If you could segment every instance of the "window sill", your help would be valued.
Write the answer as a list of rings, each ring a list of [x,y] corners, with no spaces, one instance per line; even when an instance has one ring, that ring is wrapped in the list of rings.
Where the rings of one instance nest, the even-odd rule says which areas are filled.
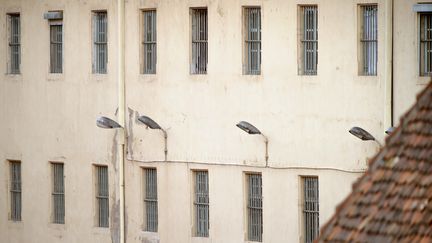
[[[208,81],[208,77],[207,74],[189,74],[189,79],[193,81],[204,82],[204,81]]]
[[[64,224],[59,224],[50,222],[49,224],[49,228],[52,229],[62,231],[66,230],[66,225]]]
[[[8,228],[15,229],[22,229],[23,227],[23,221],[14,221],[9,219],[8,222]]]
[[[208,242],[210,243],[211,241],[210,237],[204,237],[196,236],[192,236],[191,242],[193,243],[197,242],[196,243]]]
[[[89,76],[91,76],[90,80],[96,82],[103,82],[107,80],[108,78],[108,74],[101,74],[97,73],[93,73]]]
[[[158,232],[154,232],[142,230],[141,233],[142,234],[152,236],[158,236]]]
[[[417,80],[416,85],[427,85],[432,79],[432,77],[430,76],[419,76]]]
[[[108,227],[103,227],[93,226],[93,233],[98,234],[110,234],[110,228]]]
[[[363,83],[361,82],[365,82],[364,84],[375,84],[375,82],[379,80],[378,76],[364,75],[358,75],[356,78],[357,81],[363,84]]]
[[[243,74],[241,75],[244,80],[251,81],[261,81],[263,80],[263,76],[262,73],[258,75],[248,74]]]
[[[159,79],[158,78],[157,74],[145,74],[141,73],[139,76],[139,81],[142,82],[146,82],[150,83],[155,82]]]
[[[298,75],[300,82],[307,84],[317,84],[322,83],[322,79],[321,82],[318,81],[320,81],[318,77],[318,75],[304,75],[300,74]]]
[[[64,81],[64,77],[63,73],[48,73],[46,77],[46,80],[49,81]]]
[[[160,238],[157,232],[141,231],[139,235],[139,240],[143,242],[159,242],[160,240]]]
[[[4,80],[12,82],[18,82],[22,81],[22,75],[20,74],[10,74],[6,73],[4,76]]]

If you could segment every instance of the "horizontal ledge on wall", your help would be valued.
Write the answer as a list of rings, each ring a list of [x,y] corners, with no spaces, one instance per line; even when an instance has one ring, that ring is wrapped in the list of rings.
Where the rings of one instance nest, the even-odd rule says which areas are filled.
[[[266,167],[265,165],[260,166],[260,165],[243,164],[225,163],[206,162],[198,161],[174,161],[152,160],[140,160],[128,157],[127,160],[136,162],[147,163],[169,163],[192,164],[210,165],[231,166],[243,167],[260,168],[265,168],[285,170],[317,170],[338,171],[348,173],[363,173],[367,170],[365,169],[346,169],[331,167],[319,167],[297,166],[272,166],[270,165]]]

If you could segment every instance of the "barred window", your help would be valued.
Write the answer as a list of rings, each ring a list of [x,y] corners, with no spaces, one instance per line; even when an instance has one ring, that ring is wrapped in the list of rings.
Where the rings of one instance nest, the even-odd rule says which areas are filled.
[[[303,209],[304,237],[305,243],[312,243],[319,233],[319,190],[318,177],[302,177],[303,187]]]
[[[208,175],[208,171],[194,171],[194,214],[195,220],[194,224],[195,232],[195,236],[200,237],[209,237],[209,192]]]
[[[372,76],[377,75],[377,51],[378,47],[377,42],[377,34],[378,30],[377,19],[377,5],[360,5],[361,20],[361,24],[360,39],[361,48],[360,75],[368,75]]]
[[[143,30],[144,34],[143,39],[143,47],[144,63],[143,74],[156,74],[157,49],[156,44],[157,44],[156,39],[157,35],[156,28],[156,10],[144,10],[143,13],[144,28]]]
[[[93,12],[93,73],[99,73],[103,74],[107,73],[107,62],[108,58],[107,57],[108,53],[107,46],[107,12],[102,11],[98,12]]]
[[[157,170],[153,168],[145,168],[144,171],[144,202],[145,218],[144,227],[145,231],[154,232],[158,232],[158,211],[157,188]]]
[[[19,13],[15,13],[13,14],[8,14],[8,23],[9,31],[8,29],[9,34],[8,39],[9,50],[9,54],[8,73],[13,74],[18,74],[20,73],[21,51],[20,34],[21,36],[20,25],[20,15]]]
[[[109,227],[109,199],[108,176],[108,166],[95,166],[96,177],[96,198],[97,220],[97,227]]]
[[[50,72],[53,73],[62,73],[63,65],[63,27],[62,21],[58,21],[50,21]]]
[[[191,9],[192,31],[192,45],[191,70],[191,74],[207,74],[208,50],[208,46],[207,42],[208,38],[207,10],[208,9]]]
[[[247,223],[248,227],[247,232],[249,242],[250,241],[255,241],[262,242],[263,224],[262,198],[262,179],[261,174],[247,174],[247,187],[248,191],[247,206],[247,218],[248,222]]]
[[[420,76],[432,76],[432,13],[426,12],[420,14],[420,56]]]
[[[52,191],[53,211],[52,222],[56,224],[64,224],[65,222],[65,202],[64,179],[64,165],[60,163],[51,163],[52,173]]]
[[[261,71],[261,9],[258,7],[254,7],[250,8],[244,8],[244,29],[245,27],[244,36],[245,45],[244,68],[244,73],[250,75],[260,75]]]
[[[301,54],[300,75],[317,75],[318,53],[318,10],[317,6],[310,6],[300,6],[300,14],[299,29],[301,30],[300,35]]]
[[[21,221],[22,198],[21,195],[21,165],[20,161],[11,161],[9,162],[10,170],[10,190],[11,202],[11,206],[10,211],[11,209],[10,219],[13,221]]]

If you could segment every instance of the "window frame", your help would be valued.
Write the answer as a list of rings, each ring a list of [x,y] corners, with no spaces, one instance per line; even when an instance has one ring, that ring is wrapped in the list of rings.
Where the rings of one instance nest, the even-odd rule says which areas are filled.
[[[142,50],[141,52],[142,58],[141,73],[147,75],[153,75],[157,73],[157,35],[157,10],[154,8],[147,9],[141,9],[141,15],[142,21],[140,21],[142,27],[141,42],[141,46]],[[148,36],[147,28],[146,13],[151,13],[155,16],[152,19],[153,23],[152,25],[153,29],[150,40],[146,40]],[[151,47],[152,57],[150,61],[150,68],[147,68],[148,61],[148,57],[146,51],[146,46]]]
[[[142,182],[143,188],[142,192],[144,193],[142,198],[143,202],[143,230],[147,232],[158,232],[159,217],[158,208],[158,187],[157,185],[158,181],[157,176],[158,170],[154,167],[142,167],[142,176],[143,180]],[[151,179],[150,176],[154,176],[153,186],[154,185],[153,191],[149,190],[148,183]],[[149,215],[148,210],[150,207],[155,211],[153,216]],[[154,222],[154,224],[151,224],[152,219]],[[149,174],[153,173],[153,175]]]
[[[258,172],[245,172],[245,201],[246,225],[247,227],[245,231],[246,235],[246,240],[256,242],[263,242],[263,232],[264,227],[263,222],[263,193],[262,174]],[[251,182],[253,176],[259,178],[259,192],[256,196],[258,197],[252,198],[251,193],[255,191],[251,187]],[[254,229],[253,222],[255,222],[259,225],[254,226],[259,228]],[[257,200],[252,203],[253,199]]]
[[[359,76],[377,76],[378,70],[378,43],[379,25],[378,27],[379,13],[378,4],[374,3],[368,4],[359,4],[358,7],[358,73]],[[365,11],[374,11],[375,16],[370,17],[369,22],[365,17]],[[365,23],[369,23],[369,26],[365,26]],[[374,26],[376,30],[373,30]],[[372,31],[371,28],[368,27],[372,27]]]
[[[7,74],[12,75],[20,75],[21,73],[21,14],[18,12],[14,12],[12,13],[7,13],[7,41],[8,45],[7,70]],[[13,35],[14,30],[12,22],[14,17],[18,19],[17,27],[16,31],[17,31],[16,35],[17,37],[15,42]],[[16,53],[16,59],[14,58],[14,54],[13,47],[17,48]],[[15,61],[17,66],[15,67],[14,65]]]
[[[21,161],[17,160],[8,160],[9,170],[9,189],[10,201],[9,208],[10,206],[9,220],[15,222],[22,222],[22,169],[22,165]],[[15,174],[14,167],[16,167],[17,172]]]
[[[207,7],[195,7],[190,9],[190,58],[190,74],[195,75],[203,75],[207,74],[208,68],[208,11]],[[202,25],[201,21],[204,21],[204,24]]]
[[[95,164],[94,166],[95,194],[95,226],[101,228],[110,228],[110,215],[109,210],[110,206],[109,197],[109,173],[107,165],[103,165]],[[101,216],[102,207],[106,205],[106,216]],[[101,188],[101,182],[106,183],[105,188]],[[106,173],[105,178],[102,178],[102,173]],[[101,170],[105,170],[104,172]]]
[[[298,58],[298,75],[303,76],[318,76],[319,48],[319,11],[318,4],[311,4],[309,5],[298,5]],[[313,26],[307,30],[306,26],[307,20],[305,23],[306,16],[305,14],[307,9],[314,11],[316,13],[312,13],[312,22],[308,22]],[[310,35],[307,34],[308,30],[313,33]],[[309,56],[306,54],[311,53]]]
[[[418,46],[419,50],[418,63],[419,61],[419,76],[422,77],[428,77],[432,76],[432,36],[423,41],[424,31],[423,33],[422,22],[422,17],[424,16],[429,17],[430,22],[431,22],[429,26],[432,30],[432,12],[419,12],[418,15],[418,36],[419,42]],[[429,58],[429,71],[427,71],[427,69],[426,65],[427,65],[424,60],[428,57],[424,54],[428,52],[428,51],[423,51],[423,43],[425,43],[429,44]],[[429,31],[429,34],[432,35],[432,31]],[[427,48],[427,45],[425,45],[424,48]]]
[[[64,53],[63,46],[64,37],[63,26],[63,19],[58,19],[56,20],[49,20],[49,26],[50,48],[50,65],[49,72],[52,74],[59,74],[63,73],[63,57]],[[55,32],[55,28],[56,28],[60,27],[60,31],[56,33],[57,35],[55,39],[53,41],[53,32]],[[61,34],[58,36],[59,32]],[[56,54],[53,52],[57,52]]]
[[[92,24],[92,74],[108,74],[108,39],[109,35],[108,16],[108,10],[92,10],[92,16],[91,20]],[[98,28],[97,21],[97,17],[104,14],[105,16],[104,22]],[[105,30],[101,32],[101,28]],[[103,56],[102,59],[98,57]],[[106,38],[101,38],[104,36]],[[99,32],[96,31],[99,30]]]
[[[64,163],[60,162],[50,162],[51,168],[51,182],[52,180],[51,186],[52,208],[52,212],[51,223],[56,224],[65,224],[65,184],[64,177],[65,179],[64,172]],[[60,185],[56,184],[57,179],[61,178],[61,182]],[[60,175],[55,173],[61,172]],[[56,208],[60,205],[60,209]],[[56,201],[57,198],[60,201]],[[55,167],[59,166],[59,168]]]
[[[308,243],[312,243],[316,238],[319,234],[319,229],[320,225],[319,218],[319,177],[315,175],[301,175],[300,178],[300,185],[299,189],[300,197],[301,203],[300,201],[301,209],[300,207],[301,223],[301,238],[302,238],[301,242]],[[315,180],[316,184],[316,202],[312,199],[307,198],[306,187],[308,184],[305,180]],[[316,220],[312,220],[312,224],[310,223],[311,217],[306,217],[310,214],[307,213],[311,213],[313,219],[314,213],[317,217]],[[308,225],[313,225],[314,222],[316,222],[315,228],[309,230]],[[312,204],[312,210],[309,209]],[[313,210],[315,206],[317,210]],[[316,205],[313,204],[316,203]]]
[[[207,238],[209,237],[210,221],[210,217],[209,210],[210,212],[209,181],[209,175],[208,170],[192,170],[193,180],[192,178],[193,184],[193,237],[202,237]]]
[[[242,6],[242,29],[243,63],[243,75],[261,75],[262,71],[262,6]],[[251,26],[250,17],[253,10],[258,11],[258,16],[256,20],[258,26],[252,26],[252,28],[248,28]],[[254,58],[253,52],[257,52]],[[251,31],[251,29],[258,29],[255,31]],[[252,14],[257,14],[256,12]]]

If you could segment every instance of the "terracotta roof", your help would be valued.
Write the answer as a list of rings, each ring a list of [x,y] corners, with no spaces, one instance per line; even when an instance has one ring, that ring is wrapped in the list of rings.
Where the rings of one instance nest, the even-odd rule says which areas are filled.
[[[399,127],[386,139],[386,144],[380,151],[369,163],[369,167],[366,173],[359,178],[353,185],[353,191],[337,208],[334,216],[322,227],[320,237],[314,242],[405,242],[418,243],[432,242],[432,82],[417,97],[417,102],[401,119]]]

